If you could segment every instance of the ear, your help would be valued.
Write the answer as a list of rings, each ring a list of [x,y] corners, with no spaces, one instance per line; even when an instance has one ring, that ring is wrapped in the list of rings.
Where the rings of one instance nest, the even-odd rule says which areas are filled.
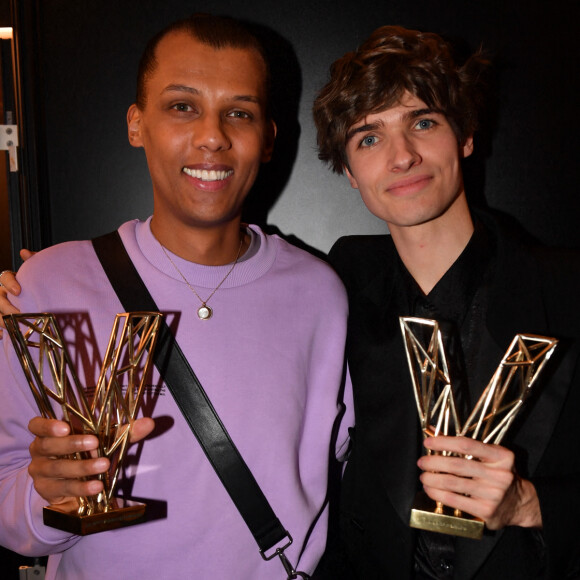
[[[358,190],[359,189],[358,184],[355,178],[352,174],[349,169],[346,165],[343,165],[343,169],[350,183],[351,187]]]
[[[274,149],[275,140],[277,133],[277,128],[276,124],[272,119],[266,122],[265,132],[265,136],[261,160],[262,163],[266,163],[271,160]]]
[[[136,104],[132,104],[129,108],[127,114],[128,137],[130,144],[134,147],[143,147],[143,142],[141,132],[141,113]]]
[[[467,137],[462,147],[463,158],[467,158],[468,157],[473,153],[474,147],[473,139],[473,135],[469,135],[471,136]]]

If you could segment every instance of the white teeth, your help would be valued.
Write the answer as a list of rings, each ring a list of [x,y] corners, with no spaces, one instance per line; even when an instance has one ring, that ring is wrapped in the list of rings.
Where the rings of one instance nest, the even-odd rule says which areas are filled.
[[[192,177],[199,179],[203,181],[217,181],[225,179],[233,174],[233,170],[224,170],[222,171],[208,170],[190,169],[184,166],[183,172]]]

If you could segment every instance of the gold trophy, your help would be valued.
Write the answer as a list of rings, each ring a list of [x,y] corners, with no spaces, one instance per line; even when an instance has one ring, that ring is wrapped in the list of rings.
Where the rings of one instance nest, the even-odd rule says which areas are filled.
[[[422,431],[425,437],[441,435],[455,435],[475,438],[485,443],[499,444],[518,413],[545,364],[552,354],[558,341],[552,338],[528,334],[519,334],[515,336],[492,377],[466,421],[462,424],[457,412],[456,403],[452,389],[448,364],[439,323],[434,320],[411,317],[401,317],[400,322]],[[431,500],[423,491],[418,493],[411,513],[410,526],[416,528],[475,539],[481,539],[484,528],[484,521]]]
[[[81,459],[97,456],[108,457],[111,465],[108,472],[95,476],[103,482],[104,490],[98,495],[78,498],[78,506],[66,511],[57,505],[44,507],[43,518],[46,525],[80,535],[85,535],[138,523],[144,516],[145,504],[117,498],[113,495],[128,448],[131,423],[135,418],[149,373],[162,315],[154,312],[121,313],[116,316],[94,395],[89,399],[76,374],[60,330],[53,314],[24,314],[4,316],[4,321],[25,375],[41,414],[44,418],[60,419],[69,423],[72,434],[94,434],[100,442],[96,452],[78,452],[68,458]]]

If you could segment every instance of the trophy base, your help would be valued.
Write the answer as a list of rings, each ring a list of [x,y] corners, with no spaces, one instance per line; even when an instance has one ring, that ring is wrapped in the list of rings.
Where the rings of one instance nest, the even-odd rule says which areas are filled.
[[[454,515],[454,509],[443,505],[444,513],[435,513],[436,503],[432,500],[423,492],[419,492],[416,497],[414,506],[411,512],[410,526],[414,528],[473,539],[481,539],[485,526],[483,521],[468,514],[463,513],[459,516]]]
[[[116,498],[116,507],[106,512],[95,513],[88,515],[79,515],[77,511],[64,511],[55,506],[47,506],[43,508],[43,520],[45,525],[81,536],[128,526],[140,523],[145,513],[145,504]]]

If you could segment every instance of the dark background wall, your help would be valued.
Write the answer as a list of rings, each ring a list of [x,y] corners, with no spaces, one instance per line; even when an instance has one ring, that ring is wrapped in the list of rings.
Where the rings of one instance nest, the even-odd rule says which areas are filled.
[[[267,27],[279,72],[277,84],[282,100],[279,118],[279,154],[262,181],[250,207],[250,220],[271,224],[324,252],[338,236],[351,233],[375,233],[384,231],[383,224],[369,214],[345,178],[334,176],[317,160],[310,110],[317,91],[324,84],[330,63],[365,39],[376,26],[388,23],[440,32],[472,50],[482,42],[496,64],[498,110],[492,128],[477,145],[478,153],[467,168],[469,195],[515,217],[541,240],[555,244],[580,245],[580,232],[575,220],[580,208],[577,186],[578,160],[576,111],[578,99],[578,48],[575,29],[580,13],[578,0],[539,1],[393,0],[388,2],[327,0],[251,1],[117,0],[82,2],[74,0],[46,0],[37,3],[41,104],[45,122],[46,190],[43,194],[50,213],[49,223],[51,242],[89,237],[117,227],[125,219],[147,216],[152,210],[150,184],[142,151],[131,149],[126,140],[125,111],[133,100],[136,68],[145,41],[166,23],[197,10],[243,17]]]

